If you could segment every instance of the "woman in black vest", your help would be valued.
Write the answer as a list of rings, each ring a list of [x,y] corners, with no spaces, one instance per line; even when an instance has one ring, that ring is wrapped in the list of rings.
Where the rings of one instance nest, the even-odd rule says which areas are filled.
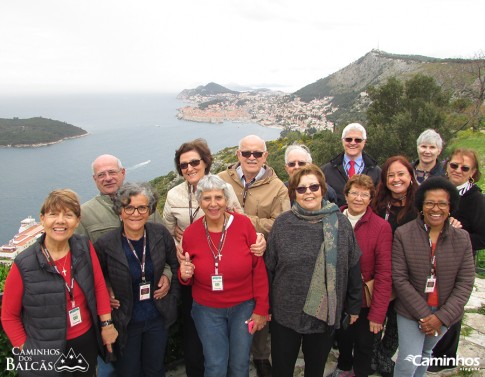
[[[21,376],[59,376],[65,372],[70,372],[74,376],[96,376],[96,359],[104,343],[111,353],[111,345],[117,339],[117,332],[111,319],[111,311],[108,293],[94,248],[84,236],[73,234],[80,221],[80,205],[77,195],[71,190],[63,189],[51,192],[42,205],[40,217],[45,233],[38,241],[17,256],[6,281],[2,307],[2,324],[13,346],[13,354],[18,357],[15,363],[15,368]]]

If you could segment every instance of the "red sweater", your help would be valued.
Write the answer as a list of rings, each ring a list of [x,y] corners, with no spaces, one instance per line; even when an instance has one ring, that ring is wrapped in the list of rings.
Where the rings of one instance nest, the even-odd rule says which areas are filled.
[[[255,256],[250,250],[250,246],[256,242],[256,231],[249,218],[241,214],[231,213],[233,217],[232,221],[227,228],[226,238],[221,252],[222,257],[219,263],[219,275],[223,275],[223,291],[212,291],[212,283],[211,276],[215,274],[214,257],[209,247],[202,218],[196,221],[185,230],[182,243],[184,252],[188,252],[193,263],[196,267],[194,277],[185,283],[181,278],[179,268],[179,279],[183,285],[193,284],[192,293],[194,300],[201,305],[217,308],[225,308],[237,305],[243,302],[254,298],[255,302],[254,314],[267,315],[269,308],[269,290],[267,273],[263,258]],[[210,233],[213,243],[217,248],[222,232]]]
[[[25,343],[26,339],[26,335],[22,321],[22,300],[24,288],[22,279],[16,264],[13,264],[5,283],[4,295],[2,305],[2,324],[5,331],[13,346],[16,347]],[[66,313],[68,325],[66,339],[73,339],[83,334],[90,329],[92,325],[92,321],[84,293],[75,280],[74,285],[74,298],[76,306],[80,308],[82,322],[74,327],[70,326],[69,316],[68,312],[71,308],[69,295],[66,288]],[[93,268],[97,310],[99,315],[111,313],[110,301],[105,282],[96,253],[90,242],[90,252]],[[63,268],[67,271],[66,276],[61,273],[61,275],[70,285],[71,279],[71,268],[70,261],[65,259],[71,256],[69,252],[65,257],[55,261],[58,269],[61,272]]]

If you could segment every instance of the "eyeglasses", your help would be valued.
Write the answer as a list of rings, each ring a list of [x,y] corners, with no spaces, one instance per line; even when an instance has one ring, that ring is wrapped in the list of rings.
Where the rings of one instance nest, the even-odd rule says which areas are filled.
[[[248,158],[252,155],[256,158],[261,158],[263,156],[264,152],[258,151],[240,151],[240,153],[244,158]]]
[[[193,167],[199,166],[202,160],[203,159],[195,159],[188,162],[180,163],[179,166],[181,170],[187,169],[189,165]]]
[[[95,175],[96,179],[103,179],[107,177],[114,176],[120,172],[122,170],[120,169],[116,169],[118,170],[111,169],[113,170],[109,170],[98,173]]]
[[[342,139],[347,143],[351,143],[353,141],[358,144],[359,144],[365,139],[359,138],[355,138],[347,137]]]
[[[307,192],[307,189],[310,189],[311,192],[315,192],[319,190],[320,189],[320,185],[318,184],[313,184],[309,186],[300,186],[295,188],[296,192],[300,193],[298,194],[303,194]]]
[[[129,205],[122,208],[127,215],[133,215],[136,209],[140,215],[142,215],[148,213],[149,209],[149,207],[144,205],[136,207]]]
[[[448,208],[449,204],[449,202],[438,202],[428,201],[424,201],[423,203],[423,207],[426,209],[432,209],[437,205],[439,209],[440,209],[444,210]]]
[[[363,199],[368,199],[370,198],[370,194],[368,193],[364,193],[352,191],[348,193],[348,195],[354,198],[361,197]]]
[[[462,172],[466,172],[470,171],[471,168],[468,166],[463,165],[463,166],[460,167],[460,165],[456,163],[450,161],[449,166],[452,170],[461,170]]]
[[[304,161],[296,161],[294,162],[289,162],[288,161],[287,166],[292,168],[296,166],[298,164],[299,167],[305,166],[308,163]]]

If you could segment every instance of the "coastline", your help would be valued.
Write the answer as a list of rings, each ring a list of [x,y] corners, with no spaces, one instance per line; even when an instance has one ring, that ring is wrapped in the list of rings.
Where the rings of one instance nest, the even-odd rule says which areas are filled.
[[[53,145],[58,144],[66,140],[75,139],[90,135],[89,134],[89,132],[86,132],[85,134],[68,137],[63,138],[59,140],[45,143],[29,144],[6,145],[0,145],[0,148],[36,148]]]

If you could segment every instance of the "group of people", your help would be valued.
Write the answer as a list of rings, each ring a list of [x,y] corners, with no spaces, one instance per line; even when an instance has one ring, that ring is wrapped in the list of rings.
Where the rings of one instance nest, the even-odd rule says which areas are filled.
[[[101,193],[81,206],[75,193],[67,189],[50,192],[41,209],[41,220],[46,230],[42,239],[17,257],[6,282],[2,310],[2,324],[14,347],[20,350],[50,349],[84,355],[90,370],[70,373],[81,376],[98,376],[164,376],[164,357],[169,328],[177,318],[177,301],[181,297],[184,359],[187,377],[248,376],[251,357],[259,377],[292,377],[301,346],[305,362],[305,377],[322,377],[329,352],[336,339],[339,350],[338,364],[332,376],[368,376],[376,370],[383,376],[423,376],[429,364],[424,359],[456,358],[461,318],[474,282],[473,251],[485,248],[485,199],[475,182],[481,177],[476,153],[467,149],[455,149],[444,166],[437,160],[443,147],[441,137],[433,130],[425,130],[417,140],[418,160],[411,164],[404,156],[392,156],[381,166],[363,151],[367,138],[365,127],[353,122],[342,131],[343,152],[321,168],[313,164],[308,147],[290,144],[285,152],[285,167],[290,179],[284,184],[266,162],[268,154],[264,140],[253,134],[242,139],[236,152],[237,162],[216,176],[210,172],[213,159],[207,143],[201,138],[183,144],[175,151],[175,167],[185,181],[168,191],[162,217],[156,212],[158,198],[148,184],[124,182],[126,171],[115,156],[101,155],[93,163],[93,179]],[[59,371],[53,368],[24,375],[59,375]],[[43,356],[45,360],[55,364],[58,355]],[[395,367],[391,358],[400,347]]]

